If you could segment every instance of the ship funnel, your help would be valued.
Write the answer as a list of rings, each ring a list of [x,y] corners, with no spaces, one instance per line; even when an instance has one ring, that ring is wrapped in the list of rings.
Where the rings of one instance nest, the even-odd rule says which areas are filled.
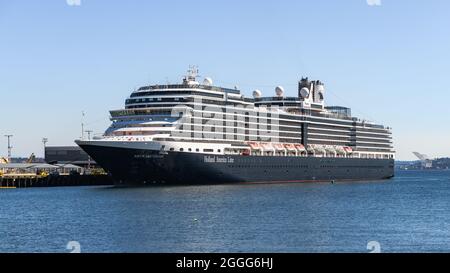
[[[324,100],[324,96],[325,88],[323,84],[324,83],[319,82],[316,84],[315,93],[316,91],[315,97],[317,102],[322,102]]]

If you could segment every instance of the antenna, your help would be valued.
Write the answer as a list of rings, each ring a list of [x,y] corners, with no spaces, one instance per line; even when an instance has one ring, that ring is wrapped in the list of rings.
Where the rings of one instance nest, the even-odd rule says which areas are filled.
[[[8,141],[7,139],[8,147],[7,147],[8,149],[8,162],[11,162],[11,155],[12,153],[11,138],[14,136],[10,134],[9,135],[5,135],[3,136],[7,137]]]
[[[198,66],[194,65],[192,65],[191,67],[190,65],[188,72],[188,76],[192,77],[195,80],[196,77],[198,77],[199,71]]]
[[[82,111],[81,126],[81,134],[82,132],[81,136],[81,140],[84,140],[84,131],[85,133],[84,128],[84,121],[85,113],[86,112]]]
[[[187,75],[185,76],[183,81],[184,83],[195,82],[197,77],[199,77],[199,73],[198,66],[192,65],[190,65],[188,71],[187,70]]]
[[[94,131],[90,130],[87,130],[84,132],[88,133],[88,140],[91,140],[91,133]]]
[[[46,137],[42,138],[42,142],[44,147],[44,159],[45,157],[46,143],[48,142],[48,138],[44,138]]]

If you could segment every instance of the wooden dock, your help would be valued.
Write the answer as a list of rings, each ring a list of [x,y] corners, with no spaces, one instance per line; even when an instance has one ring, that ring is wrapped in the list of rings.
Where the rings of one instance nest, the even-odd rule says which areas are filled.
[[[0,189],[22,188],[35,187],[45,187],[68,186],[88,186],[109,185],[113,185],[113,181],[109,176],[105,175],[60,175],[56,176],[22,175],[5,175],[0,177]]]

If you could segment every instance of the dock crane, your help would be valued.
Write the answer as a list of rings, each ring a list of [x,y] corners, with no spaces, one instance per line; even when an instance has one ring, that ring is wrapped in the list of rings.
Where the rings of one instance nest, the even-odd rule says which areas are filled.
[[[413,153],[421,162],[421,167],[424,169],[432,168],[432,162],[426,154],[422,154],[418,152],[413,152]]]

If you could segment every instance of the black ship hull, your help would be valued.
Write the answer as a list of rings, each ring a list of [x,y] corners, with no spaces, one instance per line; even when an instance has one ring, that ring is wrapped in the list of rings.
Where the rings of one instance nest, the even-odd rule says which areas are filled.
[[[239,183],[273,183],[296,182],[342,181],[353,180],[357,181],[387,179],[394,176],[394,159],[331,158],[321,157],[259,156],[227,155],[215,155],[198,153],[176,152],[162,152],[150,150],[109,147],[90,145],[80,145],[97,163],[112,175],[116,185],[150,185],[155,184],[178,185],[188,184],[195,185]]]

